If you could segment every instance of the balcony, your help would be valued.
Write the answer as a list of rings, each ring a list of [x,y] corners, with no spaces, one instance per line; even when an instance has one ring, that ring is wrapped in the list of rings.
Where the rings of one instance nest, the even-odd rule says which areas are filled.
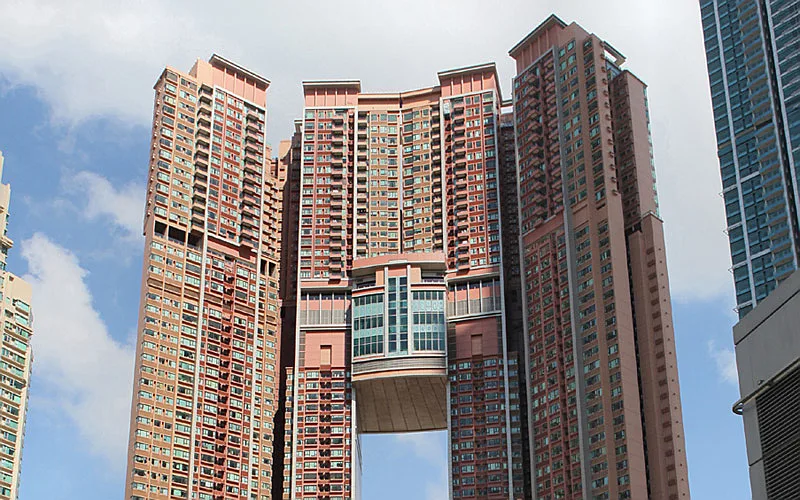
[[[245,114],[247,119],[259,120],[262,119],[259,112],[253,108],[248,107],[246,108],[246,112]]]
[[[243,184],[243,188],[242,188],[244,193],[248,193],[254,195],[258,194],[258,189],[256,185],[247,179]]]

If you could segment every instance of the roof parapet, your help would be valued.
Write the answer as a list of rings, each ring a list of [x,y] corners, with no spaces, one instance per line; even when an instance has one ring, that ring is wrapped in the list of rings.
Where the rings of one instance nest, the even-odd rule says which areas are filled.
[[[608,54],[614,58],[614,63],[617,67],[621,67],[625,63],[626,59],[624,55],[615,48],[609,43],[605,41],[602,42],[603,47]]]
[[[512,58],[531,40],[547,29],[553,26],[558,26],[562,28],[566,28],[567,24],[555,14],[551,14],[551,15],[513,47],[509,50],[509,54]]]
[[[494,62],[479,64],[465,67],[442,71],[437,73],[440,80],[443,78],[449,77],[461,74],[478,73],[482,73],[488,70],[496,74],[497,73],[496,66]]]
[[[267,79],[233,62],[217,54],[213,54],[209,60],[209,63],[213,66],[220,67],[254,80],[265,87],[269,87],[271,82]]]
[[[332,80],[311,80],[303,81],[302,84],[304,89],[317,88],[355,88],[360,94],[361,90],[361,84],[360,80],[334,79]]]

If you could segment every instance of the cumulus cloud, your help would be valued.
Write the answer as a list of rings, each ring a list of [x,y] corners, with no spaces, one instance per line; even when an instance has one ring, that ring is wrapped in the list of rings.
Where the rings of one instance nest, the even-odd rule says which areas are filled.
[[[113,116],[140,123],[147,119],[149,112],[141,101],[157,73],[153,73],[152,65],[172,56],[181,56],[192,47],[205,48],[199,43],[204,36],[212,43],[213,36],[206,32],[201,32],[193,25],[191,12],[182,13],[180,5],[150,0],[127,2],[120,0],[78,0],[66,3],[55,0],[7,0],[0,5],[0,43],[7,48],[0,59],[0,64],[9,84],[34,84],[51,107],[56,121],[73,124],[95,116]],[[165,38],[164,32],[176,33]]]
[[[34,370],[37,387],[33,397],[43,399],[42,404],[72,423],[93,453],[108,460],[114,469],[124,467],[131,399],[134,347],[115,342],[92,302],[92,296],[84,280],[87,274],[72,253],[49,240],[45,235],[38,233],[22,243],[22,254],[28,265],[28,273],[24,278],[32,284],[34,297]]]
[[[708,354],[715,362],[720,381],[728,383],[738,387],[738,375],[735,354],[732,349],[724,347],[717,347],[715,342],[712,340],[707,343]]]
[[[515,15],[487,23],[487,3],[477,0],[410,1],[387,17],[383,3],[354,0],[312,3],[316,16],[306,16],[310,2],[252,2],[244,18],[234,9],[222,9],[209,0],[167,2],[110,0],[5,0],[0,5],[0,79],[12,85],[33,85],[52,109],[54,120],[75,124],[98,116],[148,126],[152,112],[152,85],[166,64],[188,70],[196,59],[218,52],[271,79],[268,133],[273,143],[291,133],[293,119],[299,116],[302,104],[300,81],[308,78],[362,78],[365,91],[387,91],[422,87],[436,84],[436,71],[488,61],[496,61],[507,98],[514,64],[505,52],[553,11],[568,21],[575,20],[628,55],[630,69],[648,83],[662,214],[665,221],[673,297],[678,301],[714,299],[731,289],[730,260],[724,230],[723,204],[717,193],[721,191],[698,2],[694,1],[664,2],[633,0],[611,0],[601,3],[582,0],[507,1],[502,6]]]
[[[144,193],[144,187],[131,183],[116,189],[104,176],[88,171],[82,171],[69,178],[66,182],[68,191],[80,197],[81,212],[88,220],[104,219],[122,230],[127,239],[138,240],[137,236],[142,234]]]

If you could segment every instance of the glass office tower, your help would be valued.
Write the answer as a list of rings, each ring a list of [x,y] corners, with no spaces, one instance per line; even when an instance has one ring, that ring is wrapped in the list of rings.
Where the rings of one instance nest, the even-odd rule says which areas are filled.
[[[797,268],[800,236],[798,225],[799,204],[797,163],[800,158],[800,4],[795,0],[702,0],[701,9],[723,187],[738,312],[742,318]]]

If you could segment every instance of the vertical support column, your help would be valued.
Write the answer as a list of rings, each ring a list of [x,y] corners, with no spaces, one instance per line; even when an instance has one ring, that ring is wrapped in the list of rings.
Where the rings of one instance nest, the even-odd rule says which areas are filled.
[[[294,414],[292,430],[293,454],[292,479],[293,487],[291,499],[315,498],[335,496],[349,497],[357,483],[352,474],[359,472],[353,470],[357,441],[355,434],[357,430],[350,379],[349,335],[346,329],[301,329],[302,340],[298,345],[298,358],[296,362]]]

